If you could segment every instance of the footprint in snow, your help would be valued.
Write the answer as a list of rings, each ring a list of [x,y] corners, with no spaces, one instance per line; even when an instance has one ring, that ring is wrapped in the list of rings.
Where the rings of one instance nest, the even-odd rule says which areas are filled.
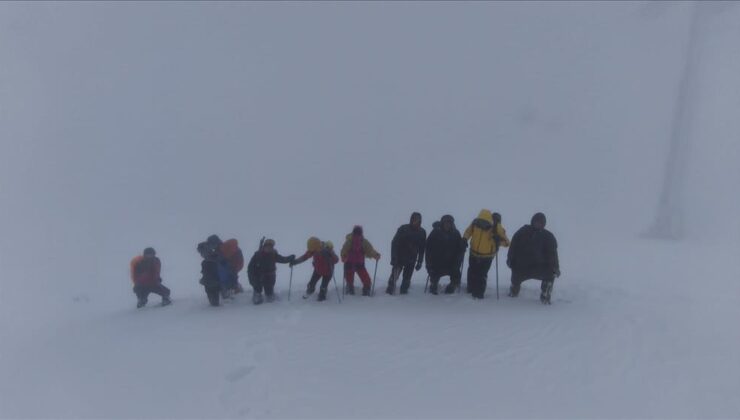
[[[239,381],[254,371],[255,367],[253,366],[242,366],[231,372],[226,375],[226,378],[228,381],[233,383]]]

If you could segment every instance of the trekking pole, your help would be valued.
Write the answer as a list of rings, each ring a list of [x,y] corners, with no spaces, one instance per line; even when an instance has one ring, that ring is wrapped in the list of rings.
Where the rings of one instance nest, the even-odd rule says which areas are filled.
[[[371,295],[374,296],[375,285],[376,275],[377,275],[378,261],[380,260],[376,259],[376,261],[373,278],[372,286],[371,291]]]
[[[464,254],[463,257],[461,264],[460,273],[460,284],[459,284],[457,292],[460,293],[461,293],[462,285],[462,277],[464,269],[465,263],[464,258]],[[469,280],[470,279],[466,278],[466,287],[469,288],[469,284],[467,283]]]
[[[332,274],[332,278],[335,286],[335,290],[337,295],[338,303],[341,303],[341,300],[337,284],[336,279],[334,274]]]
[[[425,287],[424,291],[425,295],[427,292],[430,278],[429,274],[426,279]]]
[[[498,253],[496,253],[495,259],[496,259],[495,263],[496,265],[495,270],[496,268],[496,293],[497,301],[499,298],[499,279],[498,260]]]
[[[293,268],[291,265],[290,269],[290,273],[289,288],[288,300],[290,301],[291,300],[292,282],[293,272]]]

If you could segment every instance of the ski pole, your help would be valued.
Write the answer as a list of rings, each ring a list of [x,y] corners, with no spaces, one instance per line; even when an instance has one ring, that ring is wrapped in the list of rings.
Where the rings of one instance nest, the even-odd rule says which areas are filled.
[[[496,293],[497,301],[499,298],[499,279],[498,260],[498,254],[497,252],[495,257],[496,261],[495,260],[496,268]]]
[[[464,259],[464,254],[463,257],[461,264],[460,273],[460,285],[459,283],[457,292],[460,293],[461,293],[462,285],[462,277],[464,269],[465,264]],[[468,283],[469,280],[466,276],[466,287],[469,288],[469,284]]]
[[[376,261],[373,278],[372,286],[371,291],[371,295],[374,296],[375,285],[376,275],[377,275],[378,261],[380,260],[376,259]]]
[[[427,292],[430,278],[429,274],[426,279],[425,287],[424,291],[425,295]]]
[[[293,272],[293,268],[291,265],[290,269],[290,273],[289,288],[288,300],[290,301],[291,300],[292,282]]]
[[[335,290],[337,295],[338,303],[341,303],[341,300],[337,284],[336,279],[334,274],[332,274],[332,278],[335,286]]]

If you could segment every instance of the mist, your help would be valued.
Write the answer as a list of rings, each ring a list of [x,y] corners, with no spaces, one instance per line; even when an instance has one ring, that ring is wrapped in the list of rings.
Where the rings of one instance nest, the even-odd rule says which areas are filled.
[[[0,246],[0,304],[5,331],[22,328],[12,320],[24,315],[44,323],[81,293],[93,300],[129,300],[128,261],[145,247],[155,246],[163,262],[163,277],[175,292],[197,290],[200,261],[194,247],[212,233],[237,238],[248,256],[263,235],[274,238],[281,254],[302,254],[309,235],[339,243],[357,223],[383,255],[380,272],[387,275],[391,236],[413,211],[421,211],[427,229],[444,214],[452,214],[462,229],[485,207],[500,212],[511,234],[539,210],[548,214],[548,227],[559,236],[563,271],[582,263],[605,241],[642,238],[658,220],[681,213],[681,241],[737,251],[740,228],[739,164],[740,96],[740,8],[726,2],[548,2],[197,3],[193,2],[0,3],[0,192],[2,203]],[[23,301],[30,297],[51,309],[33,314]],[[667,206],[659,207],[664,188],[674,189],[677,198]],[[683,142],[677,158],[671,152],[677,125]],[[642,239],[648,251],[666,246],[662,241]],[[684,77],[690,77],[690,92],[680,97]],[[666,172],[681,180],[666,182]]]

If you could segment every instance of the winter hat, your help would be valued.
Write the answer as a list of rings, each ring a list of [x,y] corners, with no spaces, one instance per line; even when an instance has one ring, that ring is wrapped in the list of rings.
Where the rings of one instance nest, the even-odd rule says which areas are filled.
[[[449,222],[450,223],[454,224],[454,217],[450,215],[445,215],[440,219],[441,223]]]
[[[316,252],[320,250],[321,246],[321,242],[319,238],[315,237],[310,237],[307,241],[307,250],[311,252]]]
[[[222,242],[218,235],[212,234],[214,235],[210,235],[207,239],[207,243],[212,244],[221,244]]]
[[[274,248],[275,244],[275,241],[272,239],[266,239],[263,243],[263,248],[269,246]]]
[[[144,249],[143,254],[145,256],[154,256],[156,255],[156,251],[152,247],[148,247]]]
[[[363,230],[362,226],[358,225],[355,225],[352,231],[352,234],[355,235],[363,235]]]
[[[546,225],[546,217],[543,213],[539,212],[532,216],[531,223],[533,225],[539,222],[540,223],[544,226]]]
[[[334,247],[334,245],[332,241],[326,241],[325,243],[324,241],[324,246],[328,249],[333,249]]]
[[[413,223],[416,218],[418,218],[420,224],[422,221],[422,215],[418,212],[413,212],[411,215],[410,219],[410,223],[413,224]]]

